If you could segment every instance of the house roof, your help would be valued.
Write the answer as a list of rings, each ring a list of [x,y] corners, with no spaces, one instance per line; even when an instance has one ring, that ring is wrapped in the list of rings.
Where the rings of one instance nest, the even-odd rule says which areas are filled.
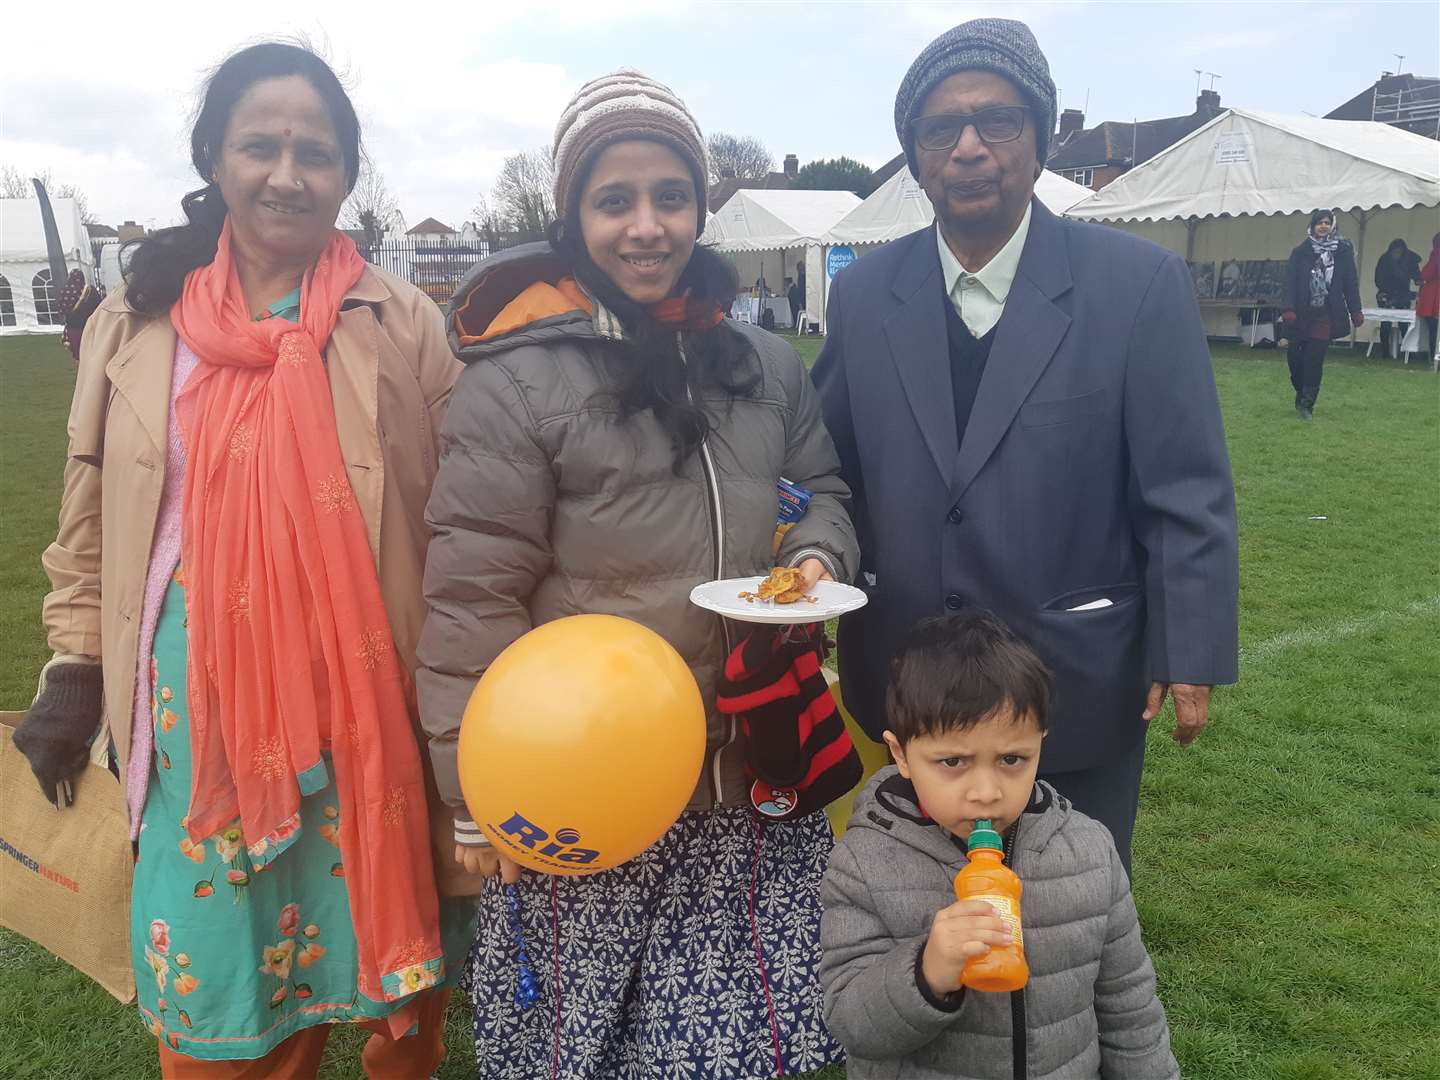
[[[906,155],[902,152],[891,159],[872,174],[872,182],[876,191],[899,172],[907,169]]]
[[[1107,121],[1073,134],[1062,144],[1057,145],[1046,163],[1047,168],[1058,171],[1110,164],[1131,166],[1143,163],[1207,123],[1219,113],[1198,111],[1189,115],[1134,122],[1119,122]]]
[[[118,238],[118,231],[110,226],[96,223],[87,223],[85,227],[89,235],[92,239],[105,238]]]
[[[407,235],[438,234],[455,234],[456,230],[432,217],[428,217],[407,231]]]

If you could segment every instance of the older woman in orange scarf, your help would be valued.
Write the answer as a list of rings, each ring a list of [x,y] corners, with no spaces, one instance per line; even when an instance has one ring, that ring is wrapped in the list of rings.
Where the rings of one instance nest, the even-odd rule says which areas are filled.
[[[44,606],[53,658],[15,742],[58,807],[93,738],[108,739],[128,794],[137,859],[132,900],[132,942],[141,1012],[157,1038],[164,1076],[313,1077],[330,1023],[354,1020],[374,1030],[363,1057],[370,1076],[428,1077],[443,1055],[444,987],[468,936],[464,914],[439,900],[430,837],[430,780],[416,741],[412,667],[423,607],[420,579],[427,536],[422,515],[436,464],[436,432],[457,370],[436,305],[410,285],[369,267],[334,221],[358,174],[361,152],[357,114],[331,69],[308,50],[264,43],[233,54],[211,77],[192,135],[192,159],[205,185],[182,202],[190,223],[154,234],[132,256],[126,289],[105,301],[85,333],[72,412],[59,536],[43,557],[54,587]],[[441,922],[456,945],[447,967]]]

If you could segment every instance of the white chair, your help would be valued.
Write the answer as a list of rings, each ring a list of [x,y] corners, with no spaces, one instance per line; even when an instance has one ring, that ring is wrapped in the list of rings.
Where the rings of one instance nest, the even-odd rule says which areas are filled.
[[[1377,325],[1371,336],[1366,352],[1366,359],[1370,358],[1374,345],[1380,341],[1378,323],[1391,322],[1391,346],[1390,355],[1384,358],[1400,358],[1403,364],[1408,365],[1411,351],[1405,348],[1405,343],[1412,338],[1412,330],[1417,323],[1413,313],[1406,319],[1374,319]]]
[[[1404,333],[1391,339],[1404,364],[1408,365],[1412,353],[1420,354],[1418,362],[1423,363],[1428,357],[1432,364],[1432,371],[1440,370],[1440,342],[1429,341],[1428,327],[1424,321],[1412,314]]]
[[[798,319],[796,327],[797,334],[802,335],[808,332],[811,327],[815,328],[818,332],[819,326],[818,320],[812,318],[807,311],[802,310],[798,314]]]

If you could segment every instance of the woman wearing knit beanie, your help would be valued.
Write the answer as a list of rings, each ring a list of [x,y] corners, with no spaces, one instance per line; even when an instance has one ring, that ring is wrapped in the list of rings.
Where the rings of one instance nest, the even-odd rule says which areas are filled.
[[[517,954],[498,877],[489,882],[467,978],[475,1006],[478,1074],[483,1077],[758,1077],[815,1070],[840,1058],[822,1023],[818,979],[819,880],[832,843],[824,814],[767,824],[749,806],[743,734],[714,704],[718,677],[739,632],[688,602],[690,589],[706,580],[762,573],[776,561],[845,581],[855,573],[857,547],[835,450],[821,422],[809,379],[793,349],[765,331],[722,318],[737,289],[731,264],[697,244],[705,219],[706,146],[693,116],[669,87],[627,69],[584,85],[559,119],[554,142],[556,224],[550,241],[509,250],[479,264],[453,297],[450,343],[465,366],[448,408],[439,473],[427,515],[434,532],[425,575],[430,612],[422,635],[418,689],[441,795],[455,807],[457,860],[520,884],[522,934],[540,995],[530,1007],[516,1003]],[[578,613],[609,613],[640,621],[665,637],[689,663],[708,705],[706,765],[685,813],[655,846],[622,867],[585,877],[524,875],[486,846],[459,797],[454,748],[461,715],[475,682],[503,649],[538,623]],[[808,510],[773,553],[780,476],[814,492]]]

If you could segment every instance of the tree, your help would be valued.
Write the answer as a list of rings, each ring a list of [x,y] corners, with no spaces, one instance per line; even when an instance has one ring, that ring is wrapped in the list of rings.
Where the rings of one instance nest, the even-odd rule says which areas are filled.
[[[522,242],[543,239],[556,216],[553,199],[553,162],[547,149],[518,152],[506,158],[494,186],[491,197],[496,215]]]
[[[47,169],[35,175],[41,181],[51,198],[69,198],[76,201],[83,224],[94,224],[95,220],[88,207],[88,200],[83,191],[76,185],[67,183],[57,183],[54,179],[51,170]],[[35,191],[30,177],[12,166],[7,165],[0,169],[0,198],[35,198]]]
[[[800,169],[792,185],[793,189],[850,191],[863,199],[875,189],[873,169],[855,160],[844,156],[836,158],[812,161]]]
[[[88,199],[84,192],[77,185],[66,183],[52,184],[45,182],[46,190],[52,196],[58,198],[69,198],[75,201],[83,224],[94,224],[96,220],[88,208]]]
[[[502,236],[509,231],[502,217],[486,196],[482,194],[477,199],[476,205],[471,209],[479,235],[487,243],[490,254],[497,252],[502,247]]]
[[[395,199],[379,171],[368,161],[363,163],[355,186],[342,208],[340,222],[342,228],[363,230],[366,245],[372,249],[380,244],[388,233],[402,229],[404,224]]]
[[[774,168],[774,158],[768,150],[757,138],[750,136],[741,137],[721,132],[711,133],[707,143],[710,173],[709,181],[713,184],[725,178],[756,179],[765,177]]]
[[[34,196],[33,187],[29,179],[12,166],[6,165],[0,168],[0,198],[10,199],[29,198]]]

